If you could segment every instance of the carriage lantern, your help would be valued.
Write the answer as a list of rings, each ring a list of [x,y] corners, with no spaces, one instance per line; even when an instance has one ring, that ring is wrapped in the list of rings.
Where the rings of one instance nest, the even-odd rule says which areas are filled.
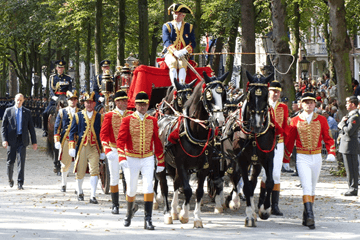
[[[114,83],[110,75],[110,71],[109,73],[108,69],[102,77],[101,92],[104,94],[105,98],[105,111],[108,112],[109,110],[109,97],[114,91]]]
[[[275,52],[274,44],[272,38],[272,32],[269,33],[264,36],[260,38],[262,38],[262,41],[266,54],[274,54]]]
[[[116,70],[114,75],[115,87],[115,92],[119,90],[120,90],[121,84],[121,68],[123,67],[119,66],[116,66]]]
[[[131,71],[128,64],[126,63],[124,67],[121,70],[121,89],[127,92],[128,89],[131,83]]]
[[[302,60],[300,61],[299,62],[300,67],[302,76],[302,79],[306,79],[310,63],[306,58],[306,56],[303,56]]]

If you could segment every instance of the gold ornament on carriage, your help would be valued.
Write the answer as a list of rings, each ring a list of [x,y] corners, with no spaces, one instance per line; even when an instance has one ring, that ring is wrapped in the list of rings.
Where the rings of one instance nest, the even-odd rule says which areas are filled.
[[[211,101],[212,99],[212,95],[211,90],[208,89],[206,92],[206,99],[207,101]]]
[[[256,97],[257,96],[261,96],[262,94],[262,93],[261,89],[257,89],[255,92]]]

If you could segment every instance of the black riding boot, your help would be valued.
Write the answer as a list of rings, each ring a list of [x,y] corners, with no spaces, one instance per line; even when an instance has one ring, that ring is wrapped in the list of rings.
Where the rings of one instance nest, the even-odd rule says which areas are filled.
[[[131,220],[133,216],[134,212],[133,214],[133,210],[134,202],[127,202],[127,210],[126,217],[124,219],[124,225],[125,227],[129,227],[131,224]]]
[[[153,225],[152,224],[152,216],[153,202],[145,202],[145,212],[144,225],[144,229],[150,230],[154,230],[155,229]]]
[[[279,200],[279,193],[281,192],[277,191],[274,191],[273,189],[272,194],[272,200],[271,198],[272,202],[271,209],[271,214],[279,216],[283,216],[283,215],[282,211],[281,213],[278,206]]]
[[[312,203],[310,202],[306,202],[305,204],[304,202],[305,214],[305,226],[307,226],[311,229],[315,229],[315,220],[312,207]]]
[[[113,204],[112,207],[112,214],[119,214],[119,192],[114,192],[116,193],[111,193],[112,203]]]
[[[261,205],[264,204],[265,199],[266,189],[261,186],[260,192],[258,205],[258,209],[260,209]]]
[[[48,115],[49,114],[45,113],[43,115],[43,137],[47,137],[48,135]]]

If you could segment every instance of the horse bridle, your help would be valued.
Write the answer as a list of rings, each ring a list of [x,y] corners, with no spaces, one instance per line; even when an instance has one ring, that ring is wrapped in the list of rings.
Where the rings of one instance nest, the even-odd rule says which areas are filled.
[[[208,102],[212,100],[212,95],[209,89],[210,88],[215,84],[221,84],[215,90],[217,93],[222,94],[225,90],[221,81],[217,80],[206,84],[205,87],[203,85],[203,89],[202,94],[200,98],[201,101],[202,99],[203,105],[209,116],[212,116],[213,113],[218,112],[223,112],[223,110],[214,109],[212,110],[209,109]]]

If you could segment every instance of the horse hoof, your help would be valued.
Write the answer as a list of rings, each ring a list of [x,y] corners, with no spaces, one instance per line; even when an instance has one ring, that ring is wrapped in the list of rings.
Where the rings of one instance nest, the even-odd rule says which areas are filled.
[[[198,220],[194,221],[194,228],[203,228],[203,225],[201,220]]]
[[[257,219],[257,215],[254,211],[253,215],[253,219],[255,220],[256,223]]]
[[[181,212],[182,208],[179,204],[176,208],[177,210],[177,212]]]
[[[229,208],[232,210],[236,210],[240,209],[240,202],[238,202],[230,201]]]
[[[215,207],[214,212],[216,214],[223,213],[224,210],[223,207]]]
[[[179,220],[179,218],[178,213],[172,213],[171,216],[172,216],[172,220]]]
[[[256,227],[256,223],[255,219],[251,218],[250,220],[248,217],[245,219],[245,227]]]
[[[189,218],[188,218],[181,216],[180,218],[180,222],[183,224],[185,224],[189,222]]]
[[[153,205],[153,210],[158,210],[159,208],[159,203],[158,202],[154,202]]]
[[[169,215],[165,215],[164,218],[164,224],[173,224],[173,220],[171,216]]]
[[[271,214],[270,209],[269,207],[266,211],[264,208],[264,204],[263,206],[262,204],[259,210],[259,217],[263,220],[267,220],[270,216]]]

